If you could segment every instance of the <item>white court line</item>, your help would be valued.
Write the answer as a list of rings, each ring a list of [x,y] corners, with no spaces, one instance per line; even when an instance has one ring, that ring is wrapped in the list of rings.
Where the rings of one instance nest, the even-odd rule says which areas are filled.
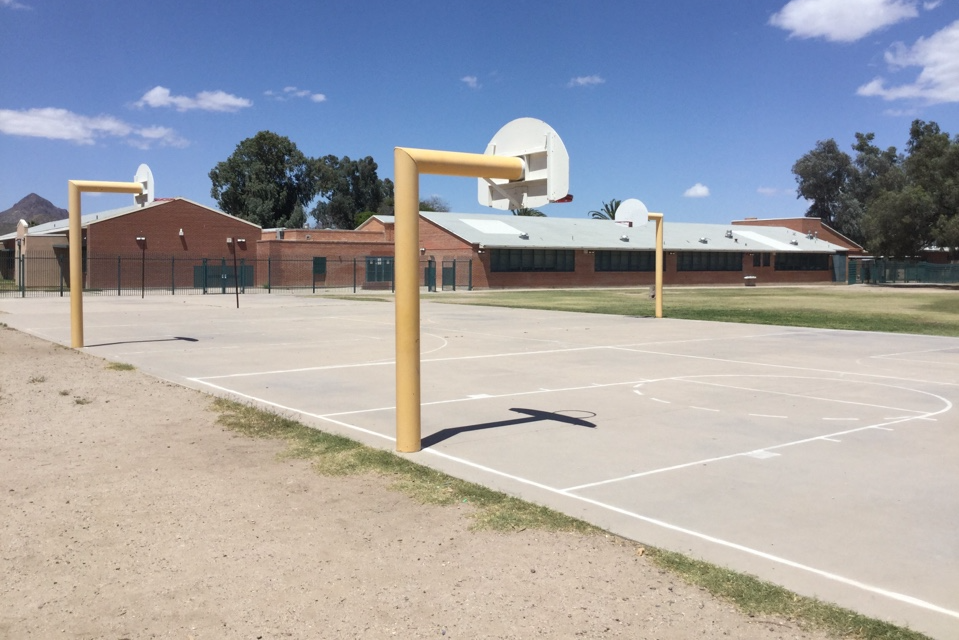
[[[530,480],[494,469],[432,449],[425,449],[424,453],[435,455],[451,461],[569,498],[573,499],[659,527],[742,552],[779,564],[814,574],[823,578],[891,599],[959,619],[959,612],[951,610],[917,598],[871,585],[793,561],[739,544],[682,527],[592,499],[569,493],[568,490],[558,489]]]
[[[270,401],[254,396],[240,392],[204,381],[198,378],[188,378],[187,380],[197,382],[232,395],[237,396],[262,404],[289,412],[322,420],[358,431],[368,435],[375,436],[395,443],[395,438],[378,432],[335,420],[327,416],[316,414]]]
[[[662,473],[733,459],[739,457],[752,455],[757,451],[773,451],[799,445],[873,429],[881,429],[889,425],[898,424],[926,417],[927,416],[915,416],[913,417],[906,417],[893,421],[812,437],[753,450],[705,459],[637,473],[590,483],[564,488],[562,492],[569,492],[611,484]],[[943,398],[947,406],[937,412],[927,415],[936,415],[951,410],[952,403]]]
[[[933,349],[903,352],[887,354],[873,355],[868,357],[875,359],[888,359],[900,362],[917,362],[921,364],[933,364],[933,362],[924,360],[917,360],[909,358],[902,358],[899,356],[908,356],[920,354],[951,352],[957,351],[951,348]],[[940,366],[943,364],[941,361],[935,361],[935,365]],[[947,362],[946,365],[955,365],[951,362]]]
[[[913,597],[877,587],[764,552],[652,518],[572,493],[570,489],[560,489],[507,473],[432,449],[426,449],[422,453],[433,455],[492,474],[607,510],[653,525],[762,558],[770,561],[814,574],[830,580],[901,602],[959,619],[959,613]],[[395,443],[395,438],[370,430],[325,416],[311,413],[238,392],[195,378],[188,379],[219,390],[286,411],[312,417]]]
[[[892,380],[900,382],[908,382],[946,386],[959,386],[959,383],[944,382],[940,380],[928,380],[858,372],[816,368],[763,362],[757,362],[705,356],[700,356],[630,348],[619,346],[609,346],[608,349],[620,350],[653,355],[702,360],[731,364],[787,369],[810,372],[827,373],[834,375],[845,376],[845,375],[859,377]]]
[[[422,402],[420,406],[431,406],[489,399],[497,399],[537,395],[549,393],[589,390],[605,387],[610,387],[636,384],[637,381],[622,382],[601,384],[596,383],[586,386],[582,386],[552,389],[542,389],[529,391],[500,394],[472,394],[465,397],[427,402]],[[341,416],[395,410],[396,406],[389,406],[324,414],[328,416]],[[204,383],[204,378],[189,378],[197,382]]]
[[[353,368],[367,366],[380,366],[390,364],[395,364],[395,360],[387,361],[372,361],[343,365],[332,365],[300,368],[285,370],[277,370],[206,376],[195,380],[208,380],[239,377],[246,377],[264,375],[277,375],[291,373],[299,373],[311,371],[332,370],[343,368]],[[421,363],[449,362],[465,360],[487,359],[491,358],[525,356],[604,349],[608,347],[600,346],[598,347],[583,347],[563,349],[547,350],[466,356],[462,356],[443,358],[429,358],[421,359]]]
[[[784,415],[780,415],[760,414],[748,413],[747,415],[750,417],[766,418],[781,419],[786,419],[789,417]]]
[[[508,357],[524,357],[609,349],[658,356],[705,360],[731,364],[777,368],[809,372],[826,373],[839,376],[850,376],[949,386],[959,386],[959,383],[923,380],[857,372],[850,372],[806,367],[701,356],[654,351],[616,345],[600,345],[596,346],[574,347],[569,348],[460,356],[453,356],[445,358],[422,358],[421,363],[455,362]],[[308,367],[285,370],[276,370],[207,376],[201,379],[208,380],[235,377],[245,377],[263,375],[276,375],[290,373],[299,373],[311,371],[332,370],[339,368],[354,368],[362,366],[379,366],[396,363],[392,360],[342,365],[332,365],[316,367]],[[716,339],[699,339],[682,342],[702,342]]]
[[[891,407],[869,403],[814,396],[741,386],[706,381],[696,378],[741,378],[756,377],[767,379],[780,376],[771,376],[728,374],[714,374],[712,375],[703,375],[679,376],[662,379],[662,381],[674,381],[718,387],[726,389],[733,389],[802,399],[850,405],[915,413],[920,414],[925,412],[919,410],[908,409],[897,407]],[[904,388],[878,383],[861,383],[900,389]],[[936,396],[927,392],[910,389],[905,389],[910,392]],[[821,381],[827,380],[822,378],[808,378],[812,380]],[[805,379],[791,376],[781,376],[792,379]],[[852,381],[834,380],[836,382],[850,383]],[[786,417],[784,416],[767,416],[771,417]]]

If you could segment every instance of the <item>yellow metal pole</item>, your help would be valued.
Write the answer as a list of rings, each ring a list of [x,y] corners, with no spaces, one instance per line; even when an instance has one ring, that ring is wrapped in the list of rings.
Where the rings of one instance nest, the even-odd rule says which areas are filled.
[[[81,218],[81,191],[71,180],[68,184],[68,204],[69,226],[68,236],[71,325],[71,348],[80,348],[84,346],[83,333],[82,284],[82,241]]]
[[[396,447],[398,452],[415,452],[421,450],[420,308],[419,290],[419,174],[428,174],[505,179],[520,179],[525,171],[525,162],[520,158],[396,147],[394,151],[394,168],[395,246],[394,279],[396,303]]]
[[[655,276],[655,318],[663,318],[663,213],[648,213],[648,220],[655,220],[656,228]]]
[[[415,159],[404,149],[396,148],[394,152],[395,174],[394,193],[395,219],[395,258],[394,262],[396,354],[396,447],[399,452],[417,452],[421,447],[420,352],[420,307],[418,277],[419,174]]]
[[[143,192],[144,184],[136,182],[114,182],[71,180],[68,184],[68,204],[69,226],[68,237],[69,255],[71,324],[71,347],[80,348],[84,347],[82,298],[83,284],[82,236],[81,215],[81,192],[133,193],[139,194]]]

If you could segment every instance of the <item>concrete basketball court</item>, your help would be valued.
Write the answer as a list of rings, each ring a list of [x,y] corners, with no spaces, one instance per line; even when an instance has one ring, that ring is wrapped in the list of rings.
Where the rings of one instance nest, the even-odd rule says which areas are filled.
[[[561,510],[628,538],[702,558],[939,638],[959,638],[959,462],[959,339],[436,304],[429,297],[467,294],[424,294],[422,308],[422,411],[424,451],[407,455],[417,462]],[[378,447],[394,449],[394,305],[380,301],[267,295],[230,296],[212,295],[138,298],[85,297],[85,351],[200,390],[253,402]],[[68,298],[0,299],[0,322],[65,346],[71,342]]]

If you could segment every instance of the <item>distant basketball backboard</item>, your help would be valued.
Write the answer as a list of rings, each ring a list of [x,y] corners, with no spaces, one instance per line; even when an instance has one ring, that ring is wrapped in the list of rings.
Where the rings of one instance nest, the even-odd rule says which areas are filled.
[[[614,214],[614,220],[627,226],[634,227],[645,225],[648,221],[648,210],[644,203],[640,200],[631,198],[621,202]]]
[[[569,196],[569,157],[563,142],[555,131],[545,122],[532,118],[519,118],[508,123],[498,131],[488,145],[485,154],[521,158],[525,164],[524,176],[516,180],[478,178],[478,201],[482,205],[504,210],[523,208],[532,208],[563,200]]]
[[[154,201],[155,197],[155,191],[154,178],[151,170],[147,164],[140,164],[132,181],[143,184],[143,189],[142,193],[134,195],[134,203],[142,207]]]

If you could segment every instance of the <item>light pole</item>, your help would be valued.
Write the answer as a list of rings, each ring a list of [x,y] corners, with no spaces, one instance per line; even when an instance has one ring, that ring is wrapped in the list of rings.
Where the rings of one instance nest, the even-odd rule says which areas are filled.
[[[145,260],[146,240],[146,236],[138,236],[136,240],[141,249],[141,299],[145,298]]]

